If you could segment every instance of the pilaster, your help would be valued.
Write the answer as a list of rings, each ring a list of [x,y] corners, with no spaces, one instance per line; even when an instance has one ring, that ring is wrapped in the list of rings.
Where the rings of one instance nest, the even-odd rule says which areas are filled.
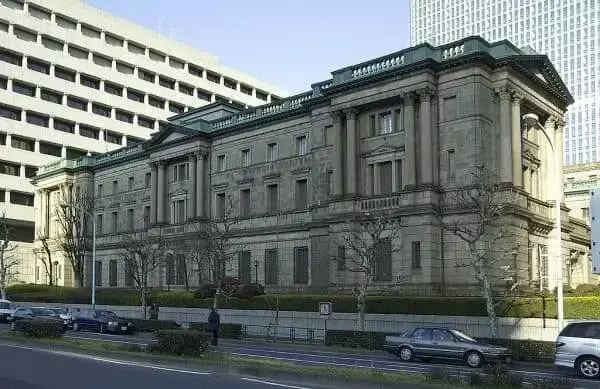
[[[514,91],[512,97],[512,109],[511,116],[512,144],[511,148],[512,154],[512,165],[513,185],[519,187],[523,187],[523,173],[522,150],[522,136],[521,111],[520,106],[522,98],[522,93],[519,91]]]
[[[409,92],[404,94],[404,112],[405,134],[405,157],[403,165],[403,171],[402,175],[405,182],[404,185],[405,188],[411,188],[416,186],[416,151],[415,116],[415,112],[414,108],[416,96],[414,92]]]
[[[357,192],[357,156],[358,152],[357,147],[357,130],[356,121],[358,113],[358,110],[354,108],[351,108],[344,110],[346,117],[346,127],[347,132],[346,143],[346,191],[348,195],[355,195]]]
[[[334,111],[330,113],[333,120],[333,128],[332,126],[334,140],[333,144],[334,152],[334,188],[333,192],[334,196],[342,196],[344,192],[343,187],[344,182],[343,177],[343,154],[342,121],[343,115],[341,111]]]
[[[205,163],[206,153],[202,152],[198,152],[196,155],[196,163],[197,165],[196,170],[197,180],[196,213],[196,217],[205,217],[206,215],[205,211],[206,197],[206,185],[205,181],[206,173]]]
[[[556,161],[558,165],[559,182],[563,184],[563,157],[564,159],[563,150],[564,133],[565,121],[559,117],[556,122],[556,129],[554,133],[554,143],[556,155]],[[562,189],[560,192],[561,199],[561,203],[565,202],[564,201],[564,192]]]
[[[188,157],[190,175],[189,180],[190,178],[189,198],[187,203],[188,207],[187,214],[188,219],[196,217],[196,204],[197,190],[200,188],[197,188],[197,168],[196,155],[192,152]]]
[[[165,213],[166,203],[166,183],[165,176],[166,162],[162,160],[157,162],[157,211],[157,223],[166,223]]]
[[[507,183],[512,182],[513,168],[513,161],[511,153],[512,149],[512,133],[511,128],[512,124],[511,115],[511,104],[512,90],[506,87],[496,89],[500,102],[499,110],[500,110],[499,120],[500,134],[500,162],[499,160],[501,178],[502,182]]]
[[[423,88],[417,92],[419,96],[420,104],[420,169],[421,175],[420,180],[420,184],[426,186],[433,185],[433,142],[431,116],[431,99],[433,95],[433,90],[429,88]]]
[[[150,217],[149,224],[152,225],[157,223],[157,192],[158,188],[157,165],[155,162],[150,163],[151,171],[151,175],[150,198]]]
[[[543,199],[547,201],[554,201],[555,197],[555,190],[553,170],[557,168],[556,164],[559,162],[554,157],[552,147],[555,147],[554,152],[556,152],[555,140],[556,118],[555,116],[549,116],[544,125],[544,129],[552,144],[551,148],[547,140],[543,142],[544,146],[543,147],[544,153],[542,161],[543,173],[542,177],[543,183]]]

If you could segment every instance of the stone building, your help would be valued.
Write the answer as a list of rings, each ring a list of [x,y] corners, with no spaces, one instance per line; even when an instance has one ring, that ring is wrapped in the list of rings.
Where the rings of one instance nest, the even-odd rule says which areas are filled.
[[[438,48],[425,44],[332,72],[331,79],[313,84],[310,91],[277,102],[243,110],[225,103],[214,103],[171,118],[168,126],[147,142],[98,156],[57,162],[42,168],[34,181],[42,201],[36,205],[37,223],[44,232],[53,219],[54,194],[61,185],[82,188],[95,195],[95,216],[98,227],[97,286],[124,287],[132,282],[118,256],[124,231],[147,228],[172,240],[194,239],[198,223],[223,213],[229,195],[236,205],[238,258],[225,271],[248,282],[256,280],[271,289],[304,290],[350,288],[358,277],[331,260],[339,253],[338,234],[350,214],[389,210],[400,218],[401,248],[382,258],[381,267],[389,270],[377,275],[374,288],[399,288],[415,293],[453,293],[459,291],[477,293],[478,288],[469,269],[455,266],[469,255],[464,243],[443,229],[434,211],[446,192],[466,186],[473,167],[482,165],[502,171],[502,181],[517,190],[519,201],[512,220],[518,221],[519,250],[509,262],[519,279],[530,279],[552,289],[556,284],[556,263],[547,256],[549,241],[554,233],[550,149],[544,137],[522,123],[522,115],[533,112],[562,148],[563,115],[573,99],[546,56],[525,54],[506,40],[491,44],[475,36]],[[589,229],[583,222],[568,217],[568,209],[563,206],[563,258],[573,252],[584,259],[589,253]],[[152,276],[156,287],[181,287],[184,261],[170,261]],[[63,263],[61,279],[69,282],[69,267]],[[453,218],[469,215],[448,215]]]

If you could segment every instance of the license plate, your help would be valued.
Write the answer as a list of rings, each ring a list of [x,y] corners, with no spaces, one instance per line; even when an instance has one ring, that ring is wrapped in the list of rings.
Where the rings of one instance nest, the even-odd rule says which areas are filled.
[[[127,331],[128,327],[126,326],[122,326],[121,329],[123,331]]]

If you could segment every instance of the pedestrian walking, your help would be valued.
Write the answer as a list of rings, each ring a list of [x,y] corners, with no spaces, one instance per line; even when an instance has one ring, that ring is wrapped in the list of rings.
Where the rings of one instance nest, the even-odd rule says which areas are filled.
[[[213,346],[217,346],[220,326],[220,317],[214,307],[213,307],[208,317],[208,323],[209,331],[211,331],[213,335],[212,342],[211,342]]]

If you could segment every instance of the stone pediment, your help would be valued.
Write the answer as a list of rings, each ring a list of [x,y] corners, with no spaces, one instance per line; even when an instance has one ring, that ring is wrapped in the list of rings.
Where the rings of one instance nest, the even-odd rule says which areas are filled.
[[[395,147],[387,144],[386,145],[382,145],[366,153],[366,156],[372,156],[381,155],[399,152],[404,151],[404,146],[399,147]]]
[[[182,188],[180,188],[176,190],[175,191],[170,193],[169,196],[169,197],[173,197],[186,196],[188,192],[188,191]]]

